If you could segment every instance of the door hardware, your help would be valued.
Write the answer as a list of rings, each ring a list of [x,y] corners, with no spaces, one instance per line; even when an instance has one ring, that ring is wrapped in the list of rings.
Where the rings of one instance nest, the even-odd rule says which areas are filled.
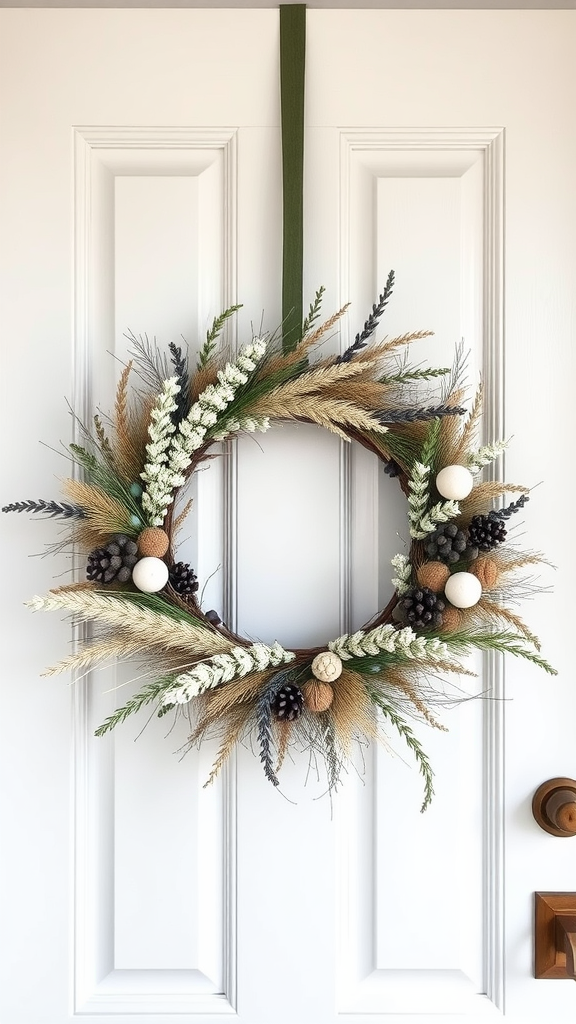
[[[569,978],[576,981],[576,893],[559,893],[541,892],[535,894],[535,967],[534,974],[536,978],[556,979]]]
[[[560,837],[568,837],[576,835],[576,780],[560,777],[546,781],[536,790],[532,802],[532,810],[534,818],[540,827],[552,835]]]

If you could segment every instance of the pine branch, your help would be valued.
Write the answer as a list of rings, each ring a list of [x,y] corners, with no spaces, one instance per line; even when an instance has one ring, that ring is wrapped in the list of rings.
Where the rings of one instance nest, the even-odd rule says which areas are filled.
[[[404,370],[395,374],[381,376],[378,382],[388,385],[398,385],[445,376],[451,372],[449,368],[428,368],[422,369]]]
[[[441,402],[447,402],[450,396],[461,389],[464,386],[467,367],[468,353],[464,348],[464,343],[462,342],[456,346],[453,365],[448,378],[443,384],[441,390]]]
[[[481,650],[495,650],[501,653],[509,653],[530,661],[543,669],[551,675],[558,675],[557,671],[544,659],[526,647],[526,639],[520,634],[513,633],[509,631],[497,631],[488,633],[471,632],[443,634],[443,638],[448,648],[462,652],[473,646]]]
[[[316,292],[314,300],[310,305],[308,314],[304,320],[302,326],[301,336],[304,337],[312,327],[318,318],[322,303],[323,296],[326,288],[322,285]]]
[[[168,361],[166,357],[159,349],[155,337],[151,342],[147,335],[135,335],[131,330],[124,335],[131,344],[136,368],[139,375],[146,384],[155,391],[160,389],[163,381],[170,376]]]
[[[199,354],[197,366],[197,370],[203,369],[209,362],[213,354],[217,344],[217,340],[222,331],[225,324],[242,306],[242,304],[237,304],[231,306],[214,319],[211,327],[207,333],[205,342]]]
[[[425,811],[431,802],[434,794],[433,780],[434,776],[429,760],[420,743],[409,726],[383,697],[377,692],[373,690],[368,690],[371,700],[379,707],[383,714],[395,727],[413,753],[418,764],[420,773],[424,779],[424,799],[421,809],[421,814]]]
[[[94,484],[112,498],[121,503],[139,521],[142,515],[142,510],[128,488],[117,475],[111,466],[100,461],[97,456],[82,446],[72,443],[68,445],[75,461],[84,471],[89,482]]]
[[[47,515],[51,517],[57,517],[66,519],[77,518],[84,519],[86,515],[84,509],[79,505],[49,500],[40,499],[37,501],[30,500],[12,503],[2,508],[2,512],[26,512],[34,514],[38,513]]]
[[[374,332],[389,300],[393,290],[395,276],[393,270],[390,270],[385,287],[379,298],[378,303],[373,305],[372,310],[368,318],[364,324],[363,330],[357,334],[354,343],[340,356],[336,360],[337,363],[344,362],[349,362],[360,350],[366,346],[368,340]]]
[[[174,676],[165,676],[155,682],[148,684],[121,707],[115,711],[95,730],[95,736],[101,737],[125,721],[128,717],[156,699],[170,686],[173,680]]]

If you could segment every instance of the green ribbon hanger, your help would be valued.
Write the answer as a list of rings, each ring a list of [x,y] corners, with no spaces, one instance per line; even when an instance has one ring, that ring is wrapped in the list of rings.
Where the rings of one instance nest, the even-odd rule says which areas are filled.
[[[292,351],[300,340],[303,315],[303,181],[306,6],[301,4],[287,4],[280,6],[280,63],[283,211],[282,315],[283,329],[283,349],[285,353]]]

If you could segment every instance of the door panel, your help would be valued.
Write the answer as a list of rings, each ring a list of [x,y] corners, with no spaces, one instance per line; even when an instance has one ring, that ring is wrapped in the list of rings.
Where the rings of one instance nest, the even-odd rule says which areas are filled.
[[[528,812],[531,793],[545,777],[573,774],[571,733],[574,705],[568,636],[572,558],[555,512],[567,498],[567,439],[575,434],[572,394],[574,241],[573,12],[311,11],[308,17],[305,257],[305,303],[324,283],[326,316],[350,299],[353,307],[324,351],[349,344],[393,266],[398,282],[382,331],[436,330],[417,355],[435,365],[448,365],[460,339],[470,351],[469,377],[487,384],[486,436],[516,436],[506,460],[506,479],[545,484],[535,491],[523,531],[559,565],[553,598],[538,595],[527,613],[561,675],[551,684],[532,667],[487,658],[465,691],[490,697],[438,710],[449,734],[417,728],[437,772],[436,799],[425,816],[419,817],[419,777],[401,745],[360,749],[340,792],[330,800],[315,765],[296,755],[283,771],[281,795],[267,783],[250,746],[241,747],[218,783],[204,790],[214,747],[186,752],[187,724],[136,718],[103,741],[92,730],[129,691],[131,671],[114,667],[74,682],[38,678],[70,642],[69,623],[32,615],[21,604],[71,571],[67,558],[27,559],[55,539],[53,524],[5,520],[3,725],[4,920],[8,922],[2,1019],[7,1024],[60,1024],[84,1013],[117,1024],[140,1018],[165,1023],[180,1013],[200,1022],[236,1014],[243,1024],[335,1024],[337,1019],[433,1022],[505,1016],[516,1022],[573,1019],[572,990],[531,978],[531,892],[574,888],[571,848],[539,833]],[[111,401],[130,330],[199,346],[213,316],[231,302],[245,303],[228,337],[232,347],[255,327],[275,330],[280,319],[281,211],[277,10],[3,10],[0,222],[2,241],[4,503],[33,494],[50,497],[67,466],[49,446],[72,437],[64,395],[84,418]],[[365,622],[390,597],[390,558],[406,541],[404,500],[367,454],[301,424],[226,449],[198,478],[179,553],[206,583],[205,603],[247,634],[289,645],[318,643]]]

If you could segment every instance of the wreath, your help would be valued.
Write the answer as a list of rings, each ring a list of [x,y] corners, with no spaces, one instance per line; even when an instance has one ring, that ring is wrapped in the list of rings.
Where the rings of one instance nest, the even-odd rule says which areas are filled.
[[[323,288],[318,291],[295,344],[287,350],[276,337],[254,337],[232,358],[219,339],[229,318],[241,307],[233,305],[213,321],[193,371],[186,351],[172,343],[165,354],[145,337],[130,335],[133,357],[120,375],[113,414],[108,421],[96,414],[91,428],[78,422],[79,442],[68,447],[84,478],[64,481],[65,501],[21,501],[2,510],[42,514],[64,521],[68,529],[56,551],[68,545],[87,553],[86,580],[59,587],[27,603],[34,610],[62,610],[94,625],[91,633],[71,655],[44,673],[84,672],[111,659],[144,658],[148,682],[95,731],[101,737],[144,706],[152,705],[159,716],[193,710],[190,746],[217,732],[221,742],[208,783],[214,779],[236,744],[253,735],[266,777],[276,787],[280,767],[292,743],[324,758],[329,790],[335,789],[355,741],[378,737],[387,723],[397,730],[414,754],[424,781],[424,810],[434,793],[431,763],[407,719],[415,718],[442,729],[432,710],[444,691],[434,681],[451,673],[470,673],[459,660],[474,649],[507,652],[527,659],[551,673],[555,671],[539,654],[539,641],[510,606],[534,584],[521,573],[544,559],[540,553],[521,551],[508,535],[509,520],[528,503],[528,487],[482,479],[483,471],[503,453],[506,441],[479,445],[482,387],[466,414],[462,349],[457,349],[454,367],[437,369],[410,363],[408,346],[432,334],[423,330],[375,343],[372,339],[393,290],[394,272],[352,345],[339,356],[321,356],[320,343],[347,310],[346,306],[318,327]],[[392,559],[394,593],[387,606],[359,631],[330,639],[321,648],[288,650],[275,641],[271,646],[235,635],[213,610],[203,611],[193,567],[176,559],[176,536],[190,509],[190,501],[176,514],[188,481],[221,442],[286,421],[314,423],[371,451],[406,494],[410,547]],[[493,507],[509,494],[519,495],[510,503]],[[130,376],[139,378],[131,396]]]

